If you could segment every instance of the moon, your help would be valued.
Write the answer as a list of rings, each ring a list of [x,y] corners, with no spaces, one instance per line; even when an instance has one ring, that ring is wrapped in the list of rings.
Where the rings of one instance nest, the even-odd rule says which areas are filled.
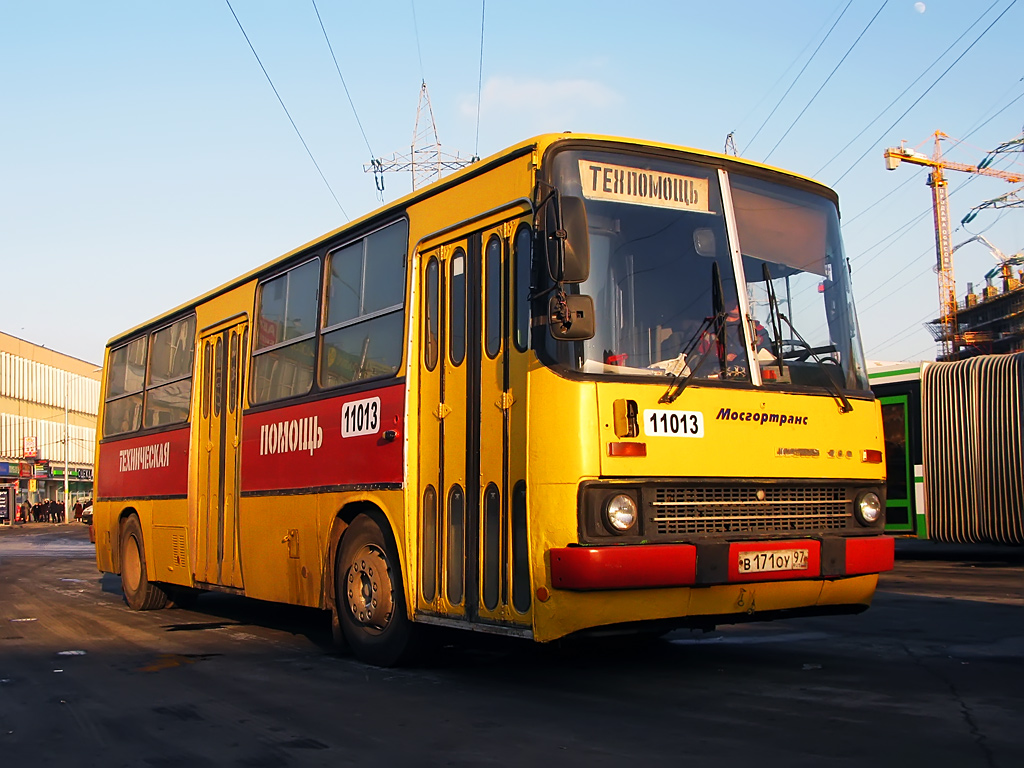
[[[926,6],[924,2],[914,2],[914,8],[918,13],[922,14],[926,11]]]

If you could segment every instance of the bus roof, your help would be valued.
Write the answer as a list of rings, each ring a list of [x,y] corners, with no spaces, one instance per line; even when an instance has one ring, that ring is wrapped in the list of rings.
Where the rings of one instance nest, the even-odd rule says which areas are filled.
[[[265,263],[172,309],[168,310],[110,338],[105,346],[109,347],[145,329],[151,327],[255,278],[302,252],[312,248],[348,230],[353,230],[368,222],[433,195],[462,181],[530,152],[543,156],[549,148],[558,143],[591,141],[623,146],[651,148],[714,159],[729,165],[758,169],[785,176],[817,187],[819,191],[837,202],[836,193],[829,187],[813,179],[776,167],[735,156],[678,145],[605,135],[564,132],[538,135],[506,148],[392,202],[368,212]]]

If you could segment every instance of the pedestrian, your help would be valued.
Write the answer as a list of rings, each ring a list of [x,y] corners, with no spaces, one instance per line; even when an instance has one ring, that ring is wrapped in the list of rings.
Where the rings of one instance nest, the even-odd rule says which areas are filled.
[[[80,501],[75,503],[73,508],[74,514],[74,518],[76,522],[80,522],[82,518],[83,510],[83,506]]]

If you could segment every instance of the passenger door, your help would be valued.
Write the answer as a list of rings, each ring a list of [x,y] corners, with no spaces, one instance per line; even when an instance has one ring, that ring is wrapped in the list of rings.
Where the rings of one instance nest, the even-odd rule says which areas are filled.
[[[510,608],[512,570],[510,562],[513,535],[510,520],[509,444],[510,410],[515,403],[509,387],[509,254],[514,221],[479,231],[423,253],[419,261],[420,333],[420,398],[418,607],[429,613],[472,622],[529,624],[529,615]]]
[[[196,532],[197,548],[195,581],[241,589],[243,585],[239,543],[239,468],[243,395],[248,338],[247,320],[235,320],[203,335],[200,342],[202,374],[198,439],[198,477],[199,497]]]

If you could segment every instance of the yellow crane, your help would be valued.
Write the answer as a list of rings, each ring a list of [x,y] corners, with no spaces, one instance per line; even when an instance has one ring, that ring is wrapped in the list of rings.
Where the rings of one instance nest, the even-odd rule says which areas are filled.
[[[942,358],[948,360],[958,359],[961,339],[958,332],[956,291],[952,260],[951,232],[949,212],[947,182],[943,174],[943,170],[953,170],[1003,179],[1012,183],[1024,182],[1024,174],[1015,173],[946,160],[942,156],[941,140],[949,138],[947,134],[937,130],[934,134],[934,151],[932,157],[906,147],[903,141],[900,146],[886,149],[884,155],[887,170],[894,170],[902,161],[931,168],[927,183],[932,190],[933,212],[936,237],[936,248],[941,332]]]

